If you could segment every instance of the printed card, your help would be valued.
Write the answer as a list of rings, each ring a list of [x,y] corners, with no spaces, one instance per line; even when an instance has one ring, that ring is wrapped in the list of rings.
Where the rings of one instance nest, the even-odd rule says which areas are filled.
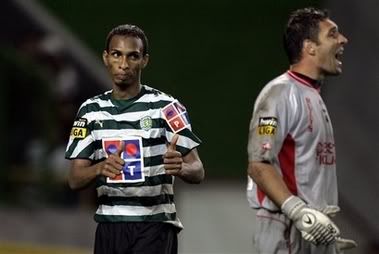
[[[182,130],[186,128],[189,128],[190,124],[188,119],[188,115],[185,107],[176,100],[165,106],[162,110],[163,116],[173,132],[173,133],[177,133]]]
[[[141,182],[145,181],[145,178],[143,170],[143,153],[142,138],[140,137],[129,136],[121,139],[113,138],[106,138],[102,140],[102,146],[104,151],[106,152],[107,156],[111,154],[116,153],[121,146],[123,146],[122,148],[121,157],[125,162],[122,172],[114,178],[107,178],[107,183],[120,183]]]

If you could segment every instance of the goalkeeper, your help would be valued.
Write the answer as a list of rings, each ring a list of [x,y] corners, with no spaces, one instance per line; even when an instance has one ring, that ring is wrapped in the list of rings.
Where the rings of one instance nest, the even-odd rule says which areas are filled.
[[[262,90],[255,103],[249,130],[248,151],[249,160],[247,197],[251,207],[257,210],[257,225],[253,240],[257,252],[265,254],[284,253],[312,254],[317,253],[334,254],[356,246],[354,241],[341,238],[339,229],[332,221],[329,215],[338,211],[335,147],[332,125],[324,103],[320,95],[320,89],[325,77],[331,75],[339,75],[342,71],[341,57],[347,40],[338,30],[337,26],[329,17],[327,11],[311,8],[295,10],[290,17],[284,33],[284,46],[290,62],[289,70],[267,84]]]

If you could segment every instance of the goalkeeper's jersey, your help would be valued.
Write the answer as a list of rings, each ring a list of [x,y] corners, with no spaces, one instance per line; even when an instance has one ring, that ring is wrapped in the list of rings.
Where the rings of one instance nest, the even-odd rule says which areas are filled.
[[[65,155],[67,159],[88,159],[95,163],[105,159],[107,155],[116,151],[121,143],[125,146],[121,155],[125,162],[122,174],[113,179],[107,178],[103,176],[96,179],[96,186],[99,205],[94,218],[98,222],[165,222],[174,224],[178,229],[183,227],[177,216],[173,190],[174,176],[166,175],[163,163],[163,155],[167,150],[167,143],[170,142],[175,132],[179,134],[176,148],[184,156],[201,143],[198,137],[192,132],[187,113],[185,107],[172,97],[148,86],[142,86],[140,94],[130,100],[114,100],[111,96],[112,90],[100,95],[89,99],[82,104],[79,110],[71,132]]]
[[[255,161],[268,162],[273,165],[284,181],[291,193],[298,196],[315,208],[321,209],[328,205],[337,205],[338,198],[337,193],[336,164],[335,144],[333,136],[333,131],[330,119],[324,103],[320,96],[319,89],[303,76],[294,72],[288,71],[270,82],[263,89],[255,102],[253,114],[249,127],[248,154],[249,161]],[[279,211],[278,207],[266,196],[248,176],[247,196],[251,208],[264,208],[271,211]]]

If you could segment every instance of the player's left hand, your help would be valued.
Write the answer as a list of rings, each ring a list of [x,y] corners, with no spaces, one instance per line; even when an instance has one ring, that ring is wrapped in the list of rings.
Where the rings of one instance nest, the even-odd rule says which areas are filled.
[[[176,144],[179,138],[179,134],[175,134],[172,139],[170,144],[168,145],[167,150],[167,151],[163,156],[164,167],[166,171],[166,174],[171,175],[175,175],[175,176],[179,175],[182,168],[183,158],[182,159],[182,154],[180,152],[176,151]]]
[[[338,254],[340,253],[342,254],[344,250],[347,250],[352,249],[357,247],[359,245],[353,240],[340,237],[336,237],[336,243],[335,241],[336,247],[336,249]],[[340,212],[340,208],[337,206],[332,205],[328,206],[322,210],[323,213],[330,217],[335,217],[338,212]]]

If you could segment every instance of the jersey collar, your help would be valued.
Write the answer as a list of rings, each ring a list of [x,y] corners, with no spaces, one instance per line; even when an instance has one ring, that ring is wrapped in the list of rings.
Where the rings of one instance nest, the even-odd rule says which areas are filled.
[[[301,74],[300,73],[288,70],[287,73],[291,78],[297,81],[302,84],[315,89],[316,90],[320,93],[321,89],[321,83],[319,80],[315,80],[305,75]]]

